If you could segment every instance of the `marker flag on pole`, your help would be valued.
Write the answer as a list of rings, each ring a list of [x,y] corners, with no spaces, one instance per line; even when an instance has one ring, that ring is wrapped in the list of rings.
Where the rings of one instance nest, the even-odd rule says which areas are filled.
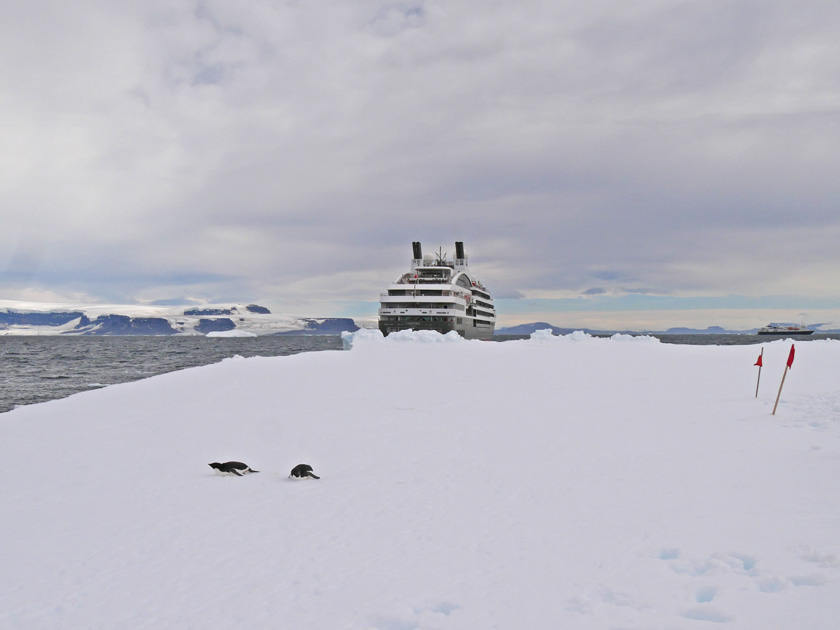
[[[794,362],[795,348],[793,344],[792,344],[787,361],[787,367],[790,368],[792,367],[793,360]]]
[[[759,356],[755,364],[753,365],[760,367],[762,367],[763,364],[762,359],[762,355],[759,355]]]
[[[758,393],[760,380],[761,370],[763,363],[763,347],[759,356],[754,365],[759,367],[756,388],[755,396],[757,399]]]

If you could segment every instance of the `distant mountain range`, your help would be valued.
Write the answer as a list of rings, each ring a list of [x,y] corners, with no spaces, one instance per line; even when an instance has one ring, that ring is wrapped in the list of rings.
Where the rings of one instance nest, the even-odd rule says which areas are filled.
[[[580,330],[592,335],[633,334],[664,334],[687,335],[707,334],[711,335],[734,334],[757,334],[758,328],[743,330],[730,330],[717,326],[712,326],[705,329],[698,329],[683,327],[675,327],[662,331],[637,331],[601,330],[574,328],[563,328],[554,326],[544,322],[536,322],[515,326],[496,329],[495,335],[529,335],[538,330],[551,329],[553,334],[564,335]],[[840,333],[840,329],[823,329],[824,324],[816,324],[807,327],[818,332],[835,334]],[[783,326],[791,324],[778,324]]]
[[[135,305],[48,305],[0,300],[0,335],[204,335],[219,336],[284,335],[336,335],[346,331],[353,332],[361,327],[352,318],[321,318],[274,314],[268,308],[255,304],[216,304],[199,306]],[[580,330],[592,335],[643,334],[639,331],[557,327],[545,322],[535,322],[496,329],[495,335],[529,335],[538,330],[550,329],[554,334],[565,335]],[[651,334],[688,335],[755,334],[758,329],[730,330],[717,326],[704,329],[677,327],[661,331],[642,331]],[[808,327],[822,333],[840,333],[839,329],[824,329],[825,324],[815,324]],[[366,319],[361,321],[363,327],[376,326],[375,321]]]
[[[315,318],[272,314],[268,308],[254,304],[242,305],[216,305],[182,308],[155,306],[109,306],[65,307],[54,305],[49,307],[35,308],[27,304],[0,307],[0,335],[200,335],[225,336],[296,335],[335,335],[345,331],[355,331],[360,328],[350,318]]]

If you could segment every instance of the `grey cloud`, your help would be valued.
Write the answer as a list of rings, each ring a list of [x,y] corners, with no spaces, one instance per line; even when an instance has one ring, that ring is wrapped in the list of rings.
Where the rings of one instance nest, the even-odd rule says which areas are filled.
[[[833,165],[839,162],[840,50],[833,34],[840,25],[840,10],[830,3],[734,2],[682,3],[557,2],[491,3],[390,2],[334,3],[329,11],[304,3],[229,3],[207,0],[194,6],[162,1],[130,8],[92,4],[38,22],[36,9],[19,8],[0,30],[6,43],[4,120],[11,121],[0,163],[12,176],[0,191],[0,201],[10,216],[0,247],[10,252],[15,233],[36,231],[45,245],[34,281],[57,290],[71,282],[57,271],[72,261],[76,277],[90,293],[118,290],[121,295],[186,294],[178,285],[217,295],[246,294],[246,299],[371,299],[408,263],[412,239],[434,247],[464,240],[474,268],[499,295],[524,297],[534,292],[621,293],[629,286],[665,292],[782,292],[807,271],[810,291],[830,286],[840,189]],[[767,246],[795,233],[797,245],[779,250]],[[105,284],[97,270],[108,267],[114,277]]]

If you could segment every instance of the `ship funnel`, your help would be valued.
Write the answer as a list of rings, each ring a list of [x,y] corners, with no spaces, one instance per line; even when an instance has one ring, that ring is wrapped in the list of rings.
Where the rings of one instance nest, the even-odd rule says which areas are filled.
[[[416,261],[422,259],[422,251],[420,242],[412,242],[413,252],[413,257]]]
[[[465,259],[465,256],[463,242],[455,242],[456,253],[455,258],[459,260]]]

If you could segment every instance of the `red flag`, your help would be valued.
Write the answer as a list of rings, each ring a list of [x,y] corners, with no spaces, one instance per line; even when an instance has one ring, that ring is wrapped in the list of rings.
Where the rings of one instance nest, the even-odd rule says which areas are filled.
[[[759,355],[759,356],[756,363],[753,365],[761,367],[763,364],[761,355]]]
[[[787,367],[791,369],[794,358],[795,352],[794,345],[792,345],[790,351],[787,361]]]

